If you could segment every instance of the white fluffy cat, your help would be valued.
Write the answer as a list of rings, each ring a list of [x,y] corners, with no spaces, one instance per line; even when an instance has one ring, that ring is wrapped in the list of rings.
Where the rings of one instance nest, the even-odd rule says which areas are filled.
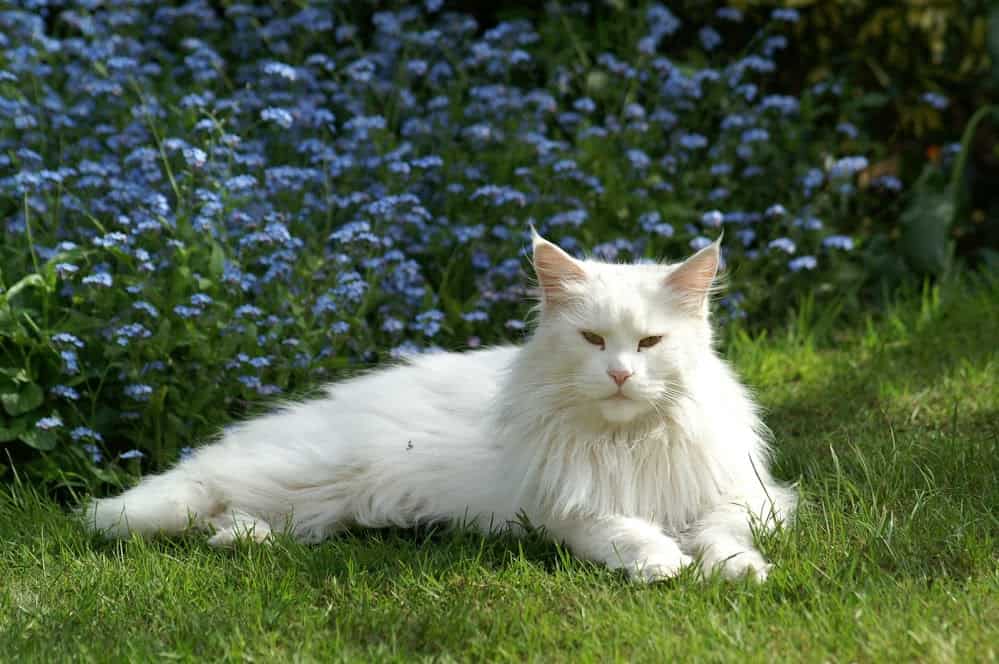
[[[118,497],[95,501],[84,512],[91,527],[110,536],[180,532],[192,526],[212,531],[210,543],[224,546],[243,536],[262,542],[281,528],[303,541],[317,541],[349,525],[404,526],[437,521],[462,522],[487,531],[515,525],[521,515],[578,554],[648,581],[672,577],[698,557],[704,570],[765,579],[769,566],[753,545],[751,523],[767,529],[792,516],[796,497],[770,476],[763,428],[749,395],[713,348],[707,300],[720,262],[718,241],[679,265],[623,265],[577,260],[535,233],[534,264],[541,292],[539,325],[527,344],[465,353],[438,353],[331,385],[325,398],[286,406],[278,412],[240,424],[166,473],[148,478]]]

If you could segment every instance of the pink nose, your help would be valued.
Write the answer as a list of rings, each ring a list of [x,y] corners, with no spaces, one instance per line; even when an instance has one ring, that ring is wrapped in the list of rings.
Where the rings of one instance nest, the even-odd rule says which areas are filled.
[[[622,385],[633,375],[632,372],[622,369],[612,369],[607,371],[608,374],[618,386]]]

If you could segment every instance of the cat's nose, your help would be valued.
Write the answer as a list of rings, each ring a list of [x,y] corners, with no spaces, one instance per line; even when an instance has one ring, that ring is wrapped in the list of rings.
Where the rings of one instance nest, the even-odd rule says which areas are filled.
[[[633,374],[632,372],[622,369],[611,369],[607,371],[608,374],[618,386],[622,386]]]

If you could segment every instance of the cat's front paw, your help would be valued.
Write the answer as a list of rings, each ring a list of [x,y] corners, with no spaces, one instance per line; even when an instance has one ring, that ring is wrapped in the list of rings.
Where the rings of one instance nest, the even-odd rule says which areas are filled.
[[[772,567],[772,565],[765,560],[760,553],[754,550],[745,550],[733,554],[718,562],[713,568],[718,571],[726,578],[732,580],[743,578],[747,578],[761,583],[766,580]]]
[[[689,556],[680,552],[673,554],[654,556],[636,563],[629,571],[631,576],[634,580],[649,583],[670,579],[680,574],[685,567],[693,564],[693,559]]]

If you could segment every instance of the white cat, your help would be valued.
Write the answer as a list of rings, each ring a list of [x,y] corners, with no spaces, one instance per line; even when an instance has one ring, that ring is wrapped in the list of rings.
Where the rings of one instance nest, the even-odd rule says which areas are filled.
[[[278,412],[238,425],[164,474],[148,477],[123,495],[94,502],[85,511],[89,526],[111,537],[179,532],[193,526],[213,531],[209,543],[226,546],[242,536],[262,542],[279,528],[304,541],[317,541],[349,525],[404,526],[437,521],[461,522],[487,531],[516,525],[521,515],[578,554],[648,581],[672,577],[698,557],[704,570],[765,579],[769,566],[753,545],[751,523],[769,529],[793,515],[796,494],[771,479],[763,428],[749,395],[713,350],[708,301],[720,258],[718,241],[679,265],[621,265],[577,260],[535,233],[534,264],[541,291],[539,325],[527,344],[465,353],[437,353],[329,386],[325,399],[288,405]]]

